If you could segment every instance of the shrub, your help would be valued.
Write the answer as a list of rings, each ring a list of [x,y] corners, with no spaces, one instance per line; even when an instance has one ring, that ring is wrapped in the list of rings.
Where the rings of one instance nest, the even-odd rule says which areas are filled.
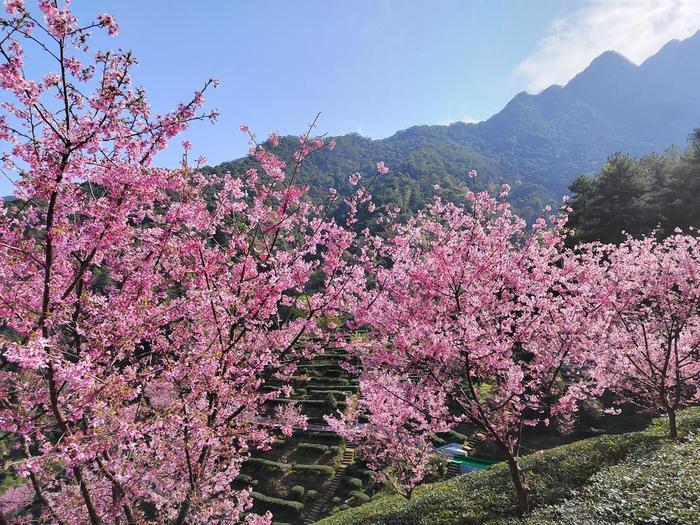
[[[368,495],[360,491],[352,491],[350,494],[355,503],[360,504],[366,503],[370,501],[371,499]]]
[[[352,489],[361,489],[363,486],[363,482],[361,479],[353,477],[346,477],[344,480],[344,484],[348,487]]]
[[[611,525],[615,523],[650,523],[672,525],[697,523],[700,480],[700,445],[694,437],[683,458],[673,459],[677,451],[661,457],[642,474],[642,469],[650,454],[669,443],[665,437],[668,431],[667,421],[660,417],[645,431],[619,435],[609,435],[587,439],[522,457],[521,464],[532,490],[534,508],[543,508],[549,505],[560,505],[558,512],[584,512],[595,507],[595,497],[575,509],[563,506],[560,502],[575,490],[584,495],[583,488],[596,473],[601,472],[597,493],[623,486],[630,487],[631,503],[617,502],[619,511],[630,511],[635,519],[613,521],[551,518],[542,511],[541,521],[536,521],[537,511],[528,525],[581,524]],[[410,501],[398,496],[384,496],[350,511],[336,513],[319,523],[325,525],[368,525],[410,523],[414,525],[489,525],[519,524],[517,503],[511,489],[508,468],[504,462],[482,472],[461,476],[445,482],[420,486],[414,492]],[[678,427],[686,431],[700,428],[700,409],[689,409],[682,412]],[[634,473],[628,481],[612,478],[606,483],[608,467],[618,464]],[[674,476],[688,478],[679,482],[677,493],[674,482],[665,482],[660,472],[666,472],[672,481]],[[652,508],[666,521],[650,518],[642,512],[645,507]],[[645,490],[652,490],[657,493],[645,501]],[[352,466],[353,475],[360,477],[361,468]],[[672,522],[668,516],[684,517]],[[633,459],[637,453],[642,454],[640,461]],[[670,502],[666,511],[663,507],[667,498]],[[686,498],[677,496],[685,489]],[[664,461],[668,461],[668,467],[664,469]]]
[[[276,508],[281,510],[290,511],[297,513],[301,513],[304,508],[304,504],[297,501],[294,501],[273,497],[254,491],[251,495],[255,501],[260,503],[266,507]]]
[[[348,392],[355,392],[359,390],[359,386],[355,385],[351,385],[341,384],[337,382],[334,384],[326,384],[310,385],[308,392],[316,394],[324,393],[330,391],[334,393],[339,393],[346,396]]]
[[[293,499],[298,501],[302,501],[304,499],[305,489],[304,487],[299,485],[294,485],[289,491],[289,497]]]
[[[325,475],[329,477],[335,474],[335,470],[334,467],[326,465],[316,465],[300,464],[292,465],[293,470],[311,472]]]
[[[359,382],[356,380],[349,380],[346,378],[338,377],[340,378],[329,378],[317,377],[311,379],[308,384],[309,388],[317,388],[322,385],[331,386],[343,386],[351,384],[357,385]]]
[[[325,399],[326,407],[331,408],[329,409],[334,409],[338,407],[338,402],[336,398],[333,394],[329,392],[326,396]]]
[[[309,390],[309,394],[317,396],[330,395],[336,396],[336,398],[343,398],[348,397],[349,391],[337,390],[338,386],[334,386],[333,389],[315,389]]]
[[[254,481],[255,481],[253,477],[248,475],[243,474],[239,474],[236,478],[235,481],[239,482],[243,484],[250,484]]]
[[[267,401],[272,404],[289,404],[314,405],[324,405],[327,401],[320,399],[302,399],[280,398],[275,398]]]
[[[447,478],[448,470],[450,464],[450,460],[444,456],[440,455],[433,455],[428,462],[427,468],[427,472],[424,478],[424,482],[431,482],[442,481]]]
[[[307,498],[307,500],[315,500],[318,496],[318,491],[316,490],[310,489],[312,490],[308,490],[306,494]]]
[[[572,491],[572,497],[561,504],[538,510],[525,524],[530,525],[552,525],[562,523],[594,523],[609,524],[618,523],[681,524],[700,523],[700,436],[691,436],[687,442],[666,444],[661,450],[641,449],[622,463],[602,470],[593,476],[590,483],[578,490]]]
[[[288,456],[287,458],[291,463],[300,464],[313,464],[319,462],[322,457],[327,453],[329,448],[327,445],[311,443],[299,443]]]
[[[329,446],[323,444],[302,442],[297,445],[297,449],[318,451],[321,452],[326,452],[329,450]]]
[[[437,447],[447,444],[447,442],[443,439],[436,435],[432,435],[431,437],[431,441],[434,446]]]
[[[285,471],[289,469],[289,465],[275,461],[262,458],[251,457],[247,459],[245,464],[248,465],[258,466],[269,470],[278,471]]]
[[[369,482],[373,478],[374,474],[371,470],[364,468],[354,464],[350,464],[346,469],[346,471],[349,475],[360,478],[365,482]]]
[[[449,440],[453,441],[451,442],[463,443],[469,440],[469,436],[466,435],[454,430],[449,430],[449,431],[445,433]]]
[[[330,445],[334,444],[338,445],[342,443],[342,438],[336,434],[332,432],[318,431],[302,431],[295,434],[306,439],[317,441]]]
[[[599,399],[587,399],[579,402],[578,419],[577,421],[580,426],[585,427],[594,427],[599,426],[604,415],[602,405]]]

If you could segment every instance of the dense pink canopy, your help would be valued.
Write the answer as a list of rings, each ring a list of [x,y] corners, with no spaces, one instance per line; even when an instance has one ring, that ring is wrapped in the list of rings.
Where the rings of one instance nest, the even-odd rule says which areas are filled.
[[[243,173],[205,177],[196,170],[204,161],[189,162],[190,144],[185,143],[182,167],[172,171],[152,166],[153,157],[194,120],[215,119],[215,112],[201,113],[205,90],[216,83],[211,81],[171,113],[153,116],[143,90],[132,85],[128,69],[136,62],[130,52],[88,52],[89,31],[102,27],[116,34],[115,20],[104,14],[94,23],[81,27],[67,8],[41,0],[41,18],[36,18],[18,1],[6,3],[9,16],[2,27],[0,83],[13,102],[3,103],[0,138],[11,152],[4,157],[4,171],[15,171],[17,201],[0,203],[0,433],[16,450],[15,472],[25,479],[44,521],[64,524],[138,521],[230,523],[241,519],[251,504],[248,491],[231,491],[230,484],[251,449],[266,446],[274,435],[258,422],[266,401],[277,394],[261,389],[268,377],[289,377],[302,352],[310,357],[320,345],[297,345],[309,335],[321,336],[316,318],[332,310],[335,299],[324,292],[335,280],[353,235],[303,198],[306,190],[293,184],[305,158],[325,143],[305,132],[289,167],[251,137],[251,152],[255,165]],[[46,54],[55,71],[35,81],[25,76],[23,46]],[[303,424],[298,412],[287,410],[279,416]],[[308,286],[313,275],[322,286],[315,291]],[[269,518],[246,517],[249,522],[268,522]]]
[[[700,401],[700,237],[677,233],[661,241],[649,237],[638,239],[629,238],[618,247],[593,245],[587,249],[604,255],[604,264],[607,269],[601,288],[602,297],[600,303],[611,309],[616,320],[596,370],[596,375],[601,383],[617,393],[621,401],[631,401],[669,416],[672,436],[677,434],[675,415],[679,408]]]
[[[392,226],[387,239],[373,238],[363,257],[365,283],[348,305],[355,323],[370,328],[366,337],[356,339],[349,350],[361,358],[362,405],[372,423],[363,427],[368,444],[393,440],[386,448],[399,453],[405,431],[418,436],[417,447],[422,448],[430,433],[464,422],[471,423],[516,461],[523,426],[566,422],[577,407],[577,402],[597,387],[587,373],[594,359],[598,341],[610,322],[608,311],[589,307],[597,296],[598,277],[604,270],[585,256],[578,256],[564,247],[566,214],[539,219],[529,230],[503,200],[507,187],[497,199],[485,193],[469,194],[471,210],[438,199],[406,224]],[[424,461],[415,468],[416,475],[404,477],[404,492],[419,480],[429,455],[422,455]],[[398,398],[393,404],[377,393],[390,390]],[[355,428],[351,422],[343,421],[346,430]],[[389,462],[391,472],[397,468]]]

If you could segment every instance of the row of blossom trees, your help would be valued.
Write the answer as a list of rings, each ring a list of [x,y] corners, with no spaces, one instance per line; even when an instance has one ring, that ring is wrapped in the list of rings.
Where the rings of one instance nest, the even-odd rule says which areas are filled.
[[[668,416],[671,437],[677,436],[676,411],[683,406],[700,401],[700,237],[679,233],[660,242],[653,237],[637,240],[630,238],[619,246],[592,244],[569,249],[565,247],[567,206],[527,227],[501,199],[509,190],[506,185],[497,199],[485,193],[468,193],[468,208],[444,202],[439,198],[407,223],[390,225],[388,235],[368,239],[358,260],[364,271],[356,274],[355,293],[346,303],[354,325],[370,329],[365,337],[354,338],[347,349],[359,358],[360,396],[346,412],[328,421],[345,438],[361,442],[368,462],[407,497],[423,476],[431,453],[430,436],[467,421],[501,450],[507,460],[521,512],[530,510],[528,483],[518,464],[523,427],[539,425],[569,425],[582,400],[610,389],[620,402],[634,401]]]
[[[595,245],[566,249],[566,208],[527,227],[504,202],[508,187],[498,197],[472,193],[464,207],[439,200],[405,224],[395,223],[387,212],[384,235],[355,234],[357,209],[375,210],[368,189],[361,187],[342,204],[348,212],[341,225],[330,217],[337,195],[331,191],[326,208],[313,205],[297,182],[306,157],[327,144],[309,128],[288,165],[271,152],[280,139],[274,134],[261,146],[251,134],[251,155],[259,166],[239,174],[203,177],[189,160],[189,143],[179,169],[154,168],[153,157],[194,120],[215,119],[215,112],[202,113],[205,87],[171,113],[153,116],[143,91],[132,85],[129,71],[136,61],[129,52],[88,52],[89,32],[102,28],[115,35],[119,28],[108,14],[82,27],[68,9],[53,0],[39,0],[37,11],[26,8],[22,0],[8,0],[0,29],[3,173],[16,175],[16,201],[0,203],[0,441],[11,449],[5,465],[25,481],[0,499],[0,522],[85,523],[268,523],[272,517],[250,514],[250,492],[230,489],[251,448],[267,446],[275,434],[259,418],[273,394],[263,388],[268,378],[288,379],[299,361],[320,351],[326,334],[320,328],[319,317],[347,311],[352,325],[369,327],[370,332],[347,347],[360,361],[361,396],[331,423],[347,438],[361,441],[370,466],[384,471],[406,497],[423,476],[432,450],[430,436],[465,421],[474,424],[505,453],[522,511],[529,508],[527,481],[518,464],[523,426],[569,421],[581,399],[610,389],[667,413],[675,436],[675,410],[697,398],[700,369],[699,285],[700,253],[697,237],[679,234],[664,241],[631,239],[618,247]],[[25,70],[25,46],[43,53],[55,72],[33,80]],[[292,408],[279,414],[285,430],[304,424],[304,417]],[[379,162],[377,175],[388,170]]]

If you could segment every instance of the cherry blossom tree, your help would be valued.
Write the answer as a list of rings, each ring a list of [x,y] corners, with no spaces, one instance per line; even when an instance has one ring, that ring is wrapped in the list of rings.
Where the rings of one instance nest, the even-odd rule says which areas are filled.
[[[604,296],[599,302],[614,312],[616,320],[597,373],[601,380],[623,400],[633,401],[668,416],[670,437],[678,437],[676,413],[679,408],[700,401],[700,238],[696,235],[678,233],[661,241],[652,236],[640,239],[628,238],[618,246],[593,245],[587,249],[597,253],[607,270],[601,283],[601,290]]]
[[[383,456],[395,454],[394,461],[401,461],[406,445],[413,439],[419,448],[429,440],[429,434],[467,421],[495,443],[507,459],[521,511],[529,509],[527,480],[518,463],[523,427],[571,419],[579,401],[597,388],[588,372],[596,343],[608,324],[607,310],[588,307],[596,297],[597,274],[603,270],[588,257],[574,255],[564,247],[566,212],[539,219],[529,230],[502,199],[509,192],[507,185],[496,199],[485,193],[468,193],[470,208],[444,202],[439,197],[405,224],[390,225],[385,239],[366,237],[364,250],[357,256],[365,271],[352,288],[354,294],[347,304],[356,325],[368,328],[367,336],[354,338],[347,349],[360,359],[361,401],[358,409],[366,424],[358,414],[342,415],[331,423],[344,435],[373,449],[383,448]],[[405,484],[418,483],[427,460],[408,453],[403,458],[415,475],[405,478]]]
[[[449,430],[442,417],[435,417],[445,410],[444,400],[427,385],[417,384],[382,370],[377,370],[363,375],[360,381],[361,397],[350,397],[347,409],[336,417],[326,417],[332,429],[352,442],[361,442],[360,455],[381,481],[391,484],[397,492],[407,498],[411,497],[413,490],[426,474],[429,462],[434,453],[430,436],[434,433]],[[366,417],[366,421],[361,420],[362,415]]]
[[[251,155],[258,165],[244,173],[205,177],[196,170],[204,160],[190,163],[188,142],[180,169],[154,168],[153,158],[193,120],[214,120],[216,112],[202,112],[205,90],[217,84],[211,80],[188,101],[166,115],[153,115],[143,90],[132,85],[129,69],[136,63],[131,52],[88,52],[89,32],[102,29],[113,35],[119,30],[114,19],[106,14],[82,26],[67,7],[53,0],[39,0],[37,11],[26,8],[22,0],[5,1],[8,16],[0,21],[0,84],[4,91],[0,124],[4,174],[14,173],[16,200],[0,204],[0,439],[13,446],[13,470],[25,480],[33,499],[29,510],[17,507],[18,497],[12,503],[13,519],[45,523],[268,523],[271,516],[252,516],[249,491],[232,491],[230,484],[252,448],[268,446],[272,431],[258,421],[267,401],[276,394],[262,390],[267,378],[288,378],[300,356],[310,357],[320,345],[299,345],[307,335],[321,336],[315,320],[333,309],[352,235],[304,198],[306,189],[294,185],[305,158],[325,143],[309,131],[301,136],[298,150],[289,166],[251,137]],[[42,53],[56,71],[32,80],[25,67],[25,51]],[[324,284],[320,291],[309,287],[312,276]],[[298,413],[291,413],[289,426],[300,424]]]

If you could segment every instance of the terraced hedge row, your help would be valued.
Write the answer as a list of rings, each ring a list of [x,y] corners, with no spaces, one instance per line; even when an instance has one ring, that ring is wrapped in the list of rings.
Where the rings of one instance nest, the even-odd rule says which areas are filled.
[[[268,451],[258,451],[243,465],[241,474],[234,483],[238,487],[253,487],[254,506],[252,510],[257,513],[273,512],[275,524],[287,523],[291,525],[300,525],[326,485],[334,476],[344,448],[343,440],[334,433],[323,431],[298,431],[290,438],[282,438]],[[297,403],[312,423],[323,423],[323,416],[345,406],[345,397],[358,389],[357,384],[349,378],[339,364],[347,356],[341,352],[333,352],[317,358],[312,362],[301,365],[292,381],[293,393],[289,398],[282,397],[269,401],[270,416],[274,417],[274,407],[288,403]],[[272,380],[265,388],[269,391],[281,391],[284,384]]]

